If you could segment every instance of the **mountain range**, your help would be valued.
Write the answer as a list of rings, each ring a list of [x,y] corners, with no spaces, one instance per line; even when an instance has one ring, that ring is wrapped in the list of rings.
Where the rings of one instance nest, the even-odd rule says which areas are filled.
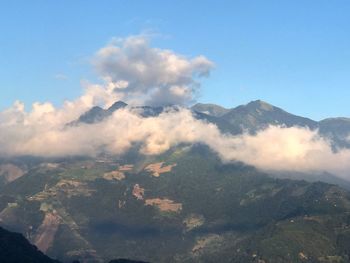
[[[349,262],[350,250],[350,195],[348,182],[331,174],[317,174],[306,176],[302,173],[263,171],[240,162],[224,163],[208,146],[201,144],[180,144],[159,155],[143,155],[133,148],[121,155],[115,156],[106,154],[95,157],[82,156],[76,157],[47,158],[28,156],[0,159],[0,225],[10,230],[22,233],[27,239],[52,258],[65,262],[106,262],[115,258],[125,258],[153,262],[343,262]],[[335,118],[316,121],[291,114],[279,108],[259,100],[229,110],[214,104],[197,104],[190,108],[194,117],[217,125],[222,133],[238,135],[244,132],[254,134],[271,125],[307,127],[312,130],[318,129],[320,135],[332,141],[333,151],[349,148],[350,119]],[[154,117],[166,111],[177,111],[179,106],[157,107],[143,106],[135,107],[119,101],[107,109],[94,107],[67,125],[88,125],[103,121],[119,110],[128,109],[135,112],[144,118]]]
[[[196,104],[190,108],[193,112],[195,117],[199,119],[203,119],[218,126],[223,133],[239,134],[245,131],[253,133],[265,128],[270,125],[280,125],[286,127],[291,127],[295,126],[302,127],[306,127],[312,130],[318,129],[321,135],[331,139],[337,147],[343,148],[344,147],[349,148],[350,144],[348,138],[350,131],[350,118],[328,118],[320,121],[316,121],[311,119],[291,114],[277,107],[260,100],[256,100],[244,105],[229,109],[213,104],[204,104],[200,103]],[[118,101],[106,110],[97,105],[82,115],[73,124],[85,123],[89,124],[99,122],[110,116],[116,111],[124,108],[128,108],[138,113],[144,117],[154,117],[167,110],[172,109],[177,109],[177,106],[160,107],[142,106],[129,106],[124,102]]]

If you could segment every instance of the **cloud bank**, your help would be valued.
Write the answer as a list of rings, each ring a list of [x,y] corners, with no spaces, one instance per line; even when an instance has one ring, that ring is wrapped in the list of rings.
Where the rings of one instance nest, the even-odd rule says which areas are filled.
[[[288,128],[276,126],[271,126],[255,135],[245,134],[237,136],[222,134],[215,125],[194,118],[191,112],[187,109],[183,108],[177,111],[167,111],[156,117],[144,118],[133,111],[126,109],[117,111],[109,118],[100,123],[92,124],[83,124],[76,126],[65,126],[57,125],[56,119],[60,116],[49,104],[35,105],[31,113],[25,113],[21,105],[16,104],[12,110],[1,113],[0,137],[0,155],[11,156],[29,155],[47,157],[53,157],[81,155],[95,156],[103,152],[107,152],[111,154],[122,154],[136,144],[141,146],[140,150],[142,154],[151,155],[160,154],[181,143],[195,144],[202,143],[207,145],[220,156],[224,162],[239,161],[267,170],[281,170],[318,172],[327,171],[344,177],[350,169],[350,150],[341,150],[336,153],[333,152],[330,142],[319,136],[317,132],[302,128],[294,127]]]
[[[184,143],[191,144],[200,143],[208,145],[224,162],[239,161],[267,170],[283,170],[307,172],[330,172],[347,179],[347,174],[350,169],[350,151],[345,149],[333,152],[330,142],[319,136],[318,132],[298,127],[287,128],[278,126],[271,126],[255,135],[245,134],[237,136],[222,134],[215,125],[196,119],[189,110],[183,107],[178,110],[169,110],[156,117],[144,118],[128,108],[116,111],[113,115],[99,123],[93,124],[67,125],[93,106],[98,105],[108,106],[120,99],[159,105],[174,104],[185,105],[194,99],[195,90],[199,85],[196,78],[207,75],[214,64],[202,56],[188,59],[169,50],[163,50],[150,47],[148,41],[141,37],[132,37],[121,40],[117,40],[98,51],[94,59],[94,63],[104,80],[103,84],[82,83],[86,92],[74,101],[67,101],[60,108],[56,108],[50,103],[34,103],[30,111],[26,111],[23,103],[17,102],[10,108],[0,113],[0,156],[19,156],[28,155],[44,157],[60,157],[81,155],[96,156],[101,153],[122,154],[136,144],[140,146],[140,153],[147,155],[154,155],[162,153],[175,146]]]

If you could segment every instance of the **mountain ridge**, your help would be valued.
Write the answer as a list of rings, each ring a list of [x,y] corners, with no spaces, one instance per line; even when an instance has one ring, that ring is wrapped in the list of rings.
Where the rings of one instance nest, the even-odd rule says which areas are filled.
[[[226,108],[214,103],[197,103],[188,108],[195,112],[218,118],[226,118],[233,114],[251,114],[253,113],[261,115],[263,113],[272,112],[276,111],[280,114],[289,116],[295,118],[300,118],[308,123],[308,127],[312,128],[316,127],[316,123],[339,122],[350,122],[350,118],[344,117],[331,117],[316,121],[310,118],[299,116],[286,111],[281,108],[259,99],[231,108]],[[146,111],[152,111],[152,114],[144,114],[144,116],[156,116],[161,113],[165,109],[171,107],[177,108],[176,104],[164,107],[159,106],[155,107],[146,105],[140,106],[132,106],[122,101],[117,101],[108,108],[104,109],[99,106],[95,106],[81,115],[78,119],[77,122],[91,123],[100,121],[104,118],[110,116],[114,112],[120,109],[129,107],[132,110],[143,109]],[[274,123],[278,125],[278,122]]]
[[[194,117],[217,125],[221,132],[237,135],[247,131],[252,134],[264,129],[271,125],[286,127],[298,127],[307,128],[311,130],[317,130],[319,134],[327,139],[331,139],[334,149],[345,148],[350,148],[350,142],[348,139],[350,132],[350,119],[345,117],[327,118],[321,121],[317,121],[290,113],[280,108],[261,100],[255,100],[243,105],[238,106],[233,108],[227,109],[215,104],[196,104],[189,108],[192,112]],[[91,124],[100,122],[111,116],[115,112],[121,109],[129,109],[134,112],[145,118],[152,117],[156,117],[160,114],[169,109],[176,110],[180,108],[175,105],[167,107],[137,106],[132,106],[122,101],[116,101],[113,105],[106,109],[96,106],[85,112],[76,120],[68,125]]]

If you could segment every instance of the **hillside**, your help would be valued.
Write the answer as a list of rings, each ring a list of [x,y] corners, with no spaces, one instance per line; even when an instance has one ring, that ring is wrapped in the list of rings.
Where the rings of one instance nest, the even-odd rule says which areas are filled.
[[[323,183],[308,183],[303,181],[280,180],[269,177],[253,168],[239,164],[223,165],[210,150],[203,146],[187,147],[183,146],[158,157],[135,160],[128,155],[120,160],[113,159],[97,160],[68,160],[46,166],[34,167],[24,176],[2,188],[2,198],[13,198],[3,209],[0,215],[2,225],[22,232],[43,251],[64,261],[78,259],[84,262],[101,262],[114,258],[131,258],[154,262],[211,262],[218,258],[227,258],[227,262],[246,262],[252,258],[258,258],[272,262],[300,260],[300,252],[307,257],[319,260],[324,257],[333,256],[347,260],[350,234],[348,230],[350,205],[349,193],[336,186]]]

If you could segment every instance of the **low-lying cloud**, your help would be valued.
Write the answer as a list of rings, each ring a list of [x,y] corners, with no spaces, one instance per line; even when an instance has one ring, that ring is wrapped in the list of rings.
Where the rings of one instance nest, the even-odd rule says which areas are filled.
[[[55,157],[81,155],[95,156],[104,152],[112,154],[122,154],[136,144],[141,146],[140,150],[143,155],[154,155],[162,153],[175,146],[182,143],[192,144],[201,143],[208,145],[224,162],[239,161],[267,170],[284,170],[310,172],[318,172],[327,171],[344,177],[350,169],[350,151],[345,149],[337,152],[332,151],[331,143],[318,135],[317,131],[312,131],[306,128],[294,127],[289,128],[276,126],[271,126],[255,135],[243,134],[237,136],[222,134],[215,125],[194,118],[190,110],[183,108],[176,111],[167,111],[156,117],[145,118],[128,109],[116,111],[113,115],[102,122],[94,124],[81,124],[77,126],[62,126],[53,121],[47,121],[58,117],[49,105],[36,105],[31,113],[25,114],[20,106],[16,104],[17,108],[7,112],[10,116],[6,119],[6,113],[1,113],[2,121],[0,127],[1,136],[0,141],[0,155],[11,156],[29,155],[47,157]]]
[[[307,172],[330,172],[347,179],[347,174],[350,169],[350,150],[343,149],[333,153],[331,142],[319,136],[318,132],[304,128],[272,126],[253,135],[247,133],[236,136],[221,133],[217,126],[195,118],[189,109],[181,107],[177,110],[168,110],[156,117],[144,118],[128,108],[119,110],[102,122],[91,124],[67,125],[93,106],[98,105],[108,106],[117,100],[124,99],[131,101],[148,102],[162,105],[176,103],[184,106],[193,99],[194,94],[193,89],[199,86],[195,78],[209,74],[212,63],[202,56],[192,59],[188,59],[171,51],[151,48],[147,40],[141,37],[134,37],[117,41],[101,49],[95,57],[95,64],[105,81],[103,84],[83,83],[86,92],[74,101],[67,101],[60,108],[56,108],[50,103],[34,103],[30,111],[26,111],[23,103],[17,102],[10,108],[0,113],[0,156],[7,157],[29,155],[42,157],[89,156],[97,156],[102,153],[121,154],[137,144],[142,154],[149,155],[160,154],[177,145],[201,143],[209,146],[225,162],[239,161],[267,170],[283,170]]]

